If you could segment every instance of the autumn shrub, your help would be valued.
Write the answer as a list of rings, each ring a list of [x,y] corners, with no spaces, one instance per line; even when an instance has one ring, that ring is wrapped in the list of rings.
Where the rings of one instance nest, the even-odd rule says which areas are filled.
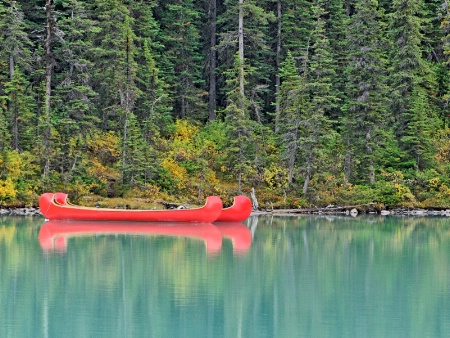
[[[288,179],[287,169],[272,163],[266,169],[265,167],[262,176],[265,183],[270,190],[278,189],[287,187]]]
[[[4,179],[6,180],[0,180],[0,203],[3,204],[4,202],[13,200],[16,196],[17,191],[16,190],[13,181],[9,178]]]

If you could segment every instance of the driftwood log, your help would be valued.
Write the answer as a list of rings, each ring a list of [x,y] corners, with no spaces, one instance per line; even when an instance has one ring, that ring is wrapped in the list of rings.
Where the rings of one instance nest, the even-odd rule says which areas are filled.
[[[274,214],[333,214],[337,214],[341,213],[350,214],[356,214],[360,211],[371,210],[373,205],[376,205],[376,203],[370,203],[366,204],[347,206],[338,206],[316,207],[307,208],[289,209],[271,209],[270,212]]]

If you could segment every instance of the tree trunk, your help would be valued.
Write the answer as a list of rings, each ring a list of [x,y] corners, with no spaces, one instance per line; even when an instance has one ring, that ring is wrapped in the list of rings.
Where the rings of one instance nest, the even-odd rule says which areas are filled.
[[[298,148],[298,135],[299,121],[296,122],[296,127],[294,135],[294,140],[291,144],[289,151],[289,158],[288,179],[288,183],[291,184],[293,180],[293,171],[294,171],[297,154]]]
[[[254,187],[252,187],[251,194],[252,202],[252,206],[254,210],[258,210],[259,208],[259,203],[258,203]]]
[[[217,26],[216,19],[217,13],[216,0],[210,0],[210,57],[209,88],[209,121],[215,120],[216,116],[216,72],[217,65],[216,34]]]
[[[18,120],[19,122],[18,113],[17,102],[13,102],[9,101],[8,104],[8,108],[11,112],[12,132],[12,145],[13,149],[18,150],[19,148],[19,139]],[[15,66],[14,57],[12,53],[10,53],[9,57],[10,79],[12,82],[14,77],[15,71]]]
[[[47,0],[45,7],[47,24],[46,29],[45,50],[46,70],[45,74],[46,78],[45,111],[45,123],[43,145],[44,143],[44,162],[45,160],[43,176],[45,178],[49,177],[50,165],[50,160],[51,146],[50,142],[51,130],[51,124],[50,126],[51,118],[50,112],[51,104],[51,84],[53,69],[52,42],[52,38],[54,27],[53,9],[52,0]]]
[[[243,169],[242,168],[242,164],[244,163],[243,148],[242,150],[243,145],[241,144],[242,142],[242,132],[240,131],[238,131],[238,140],[240,141],[239,148],[239,152],[238,156],[239,160],[238,160],[241,165],[239,165],[238,180],[238,195],[241,195],[242,187],[242,173]]]
[[[318,130],[317,121],[313,121],[313,127],[312,142],[310,145],[309,153],[307,157],[306,166],[305,180],[303,188],[303,194],[306,194],[308,189],[309,183],[311,176],[312,167],[314,159],[314,156],[315,144],[317,140],[317,134]]]
[[[12,53],[10,53],[9,58],[10,77],[10,80],[12,80],[14,75],[14,67],[15,69],[14,57]]]
[[[373,151],[369,143],[371,139],[371,134],[369,129],[366,134],[366,148],[368,153],[370,157],[369,164],[369,181],[372,185],[375,181],[375,175],[373,159],[373,154],[372,156]]]
[[[280,77],[278,72],[280,68],[281,60],[281,17],[282,11],[281,4],[281,0],[277,0],[277,21],[278,19],[277,28],[277,34],[276,57],[276,71],[277,69],[275,80],[275,97],[277,98],[275,108],[275,132],[277,133],[279,130],[280,108],[279,100],[278,100],[280,89],[281,82]]]
[[[313,148],[311,145],[310,152],[307,159],[306,168],[305,179],[303,189],[303,194],[306,194],[308,189],[310,179],[311,175],[312,159],[313,152]]]
[[[239,77],[240,99],[240,108],[242,109],[242,113],[244,113],[244,95],[245,97],[244,90],[244,37],[243,28],[244,30],[243,23],[243,4],[244,0],[239,0],[239,4],[238,25],[238,36],[239,58],[240,62],[239,69]]]

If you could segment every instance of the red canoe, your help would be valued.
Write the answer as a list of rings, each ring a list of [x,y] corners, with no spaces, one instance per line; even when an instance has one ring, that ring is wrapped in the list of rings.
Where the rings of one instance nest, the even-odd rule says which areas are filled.
[[[252,209],[252,204],[250,200],[247,196],[242,195],[234,197],[234,201],[233,205],[228,208],[224,208],[220,216],[215,222],[242,222],[250,216]]]
[[[45,193],[40,196],[39,204],[40,210],[44,217],[50,220],[70,220],[93,221],[128,221],[151,222],[212,222],[218,219],[222,212],[222,202],[220,198],[216,196],[208,196],[204,206],[199,208],[191,209],[159,210],[134,210],[118,209],[98,208],[78,206],[67,203],[67,195],[62,193]]]
[[[92,222],[70,221],[50,221],[44,223],[39,232],[39,240],[42,250],[47,251],[55,250],[60,251],[66,251],[68,238],[95,235],[113,235],[117,234],[132,235],[148,235],[178,237],[183,237],[203,240],[205,244],[207,253],[212,254],[217,253],[221,250],[222,244],[222,234],[216,227],[210,223],[160,223],[140,223],[136,222],[132,223],[120,222]]]
[[[232,206],[223,209],[218,218],[213,221],[215,222],[241,222],[248,218],[251,213],[252,209],[252,204],[250,200],[247,196],[242,195],[234,197],[234,202]],[[54,194],[54,199],[57,204],[71,207],[76,208],[80,207],[73,205],[68,202],[68,195],[64,193],[58,192]],[[66,218],[60,218],[63,219],[68,219]],[[104,210],[103,208],[99,210]],[[108,220],[107,218],[103,220]],[[42,213],[42,207],[41,210]]]

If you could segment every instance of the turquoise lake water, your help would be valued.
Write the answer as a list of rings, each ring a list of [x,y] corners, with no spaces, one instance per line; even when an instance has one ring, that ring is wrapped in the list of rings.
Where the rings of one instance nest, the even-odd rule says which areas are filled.
[[[151,225],[107,224],[46,222],[40,217],[0,217],[0,337],[258,337],[450,337],[450,217],[430,217],[360,216],[356,217],[318,216],[281,217],[259,216],[242,223],[221,225],[201,224],[195,226],[183,224]]]

